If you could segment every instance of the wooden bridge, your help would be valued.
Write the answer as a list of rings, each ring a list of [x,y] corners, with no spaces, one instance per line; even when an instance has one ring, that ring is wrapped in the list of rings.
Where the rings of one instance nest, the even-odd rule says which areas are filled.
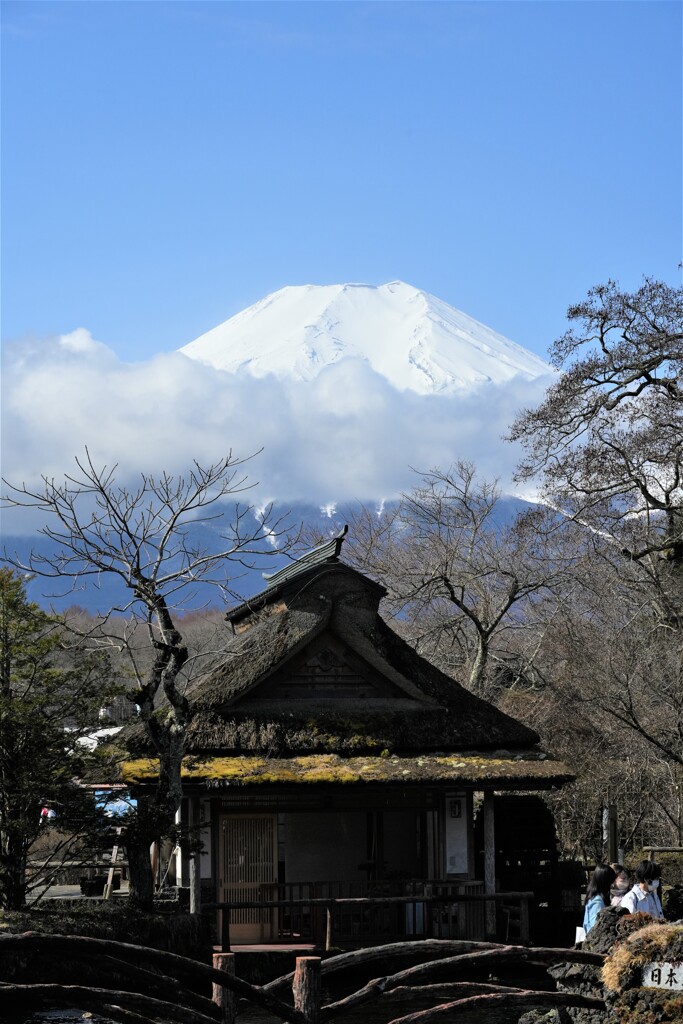
[[[605,1010],[602,1000],[583,996],[469,981],[474,972],[524,964],[547,965],[563,962],[602,966],[603,955],[576,950],[514,946],[458,940],[418,940],[358,950],[323,960],[318,957],[298,957],[295,971],[260,987],[235,977],[233,953],[215,953],[212,966],[171,953],[126,943],[75,936],[29,933],[0,936],[0,1000],[4,1011],[20,1020],[33,1012],[69,1006],[101,1015],[121,1024],[235,1024],[240,999],[269,1012],[275,1020],[295,1024],[323,1024],[371,1002],[435,1001],[432,1008],[394,1018],[388,1024],[428,1024],[442,1020],[457,1020],[462,1011],[487,1010],[503,1007],[535,1008],[578,1007]],[[368,965],[375,961],[399,961],[419,958],[421,963],[375,979],[343,998],[323,1006],[321,980],[348,968]],[[43,964],[62,965],[61,983],[9,981],[13,958],[25,962],[29,956]],[[104,980],[95,986],[81,984],[84,963],[99,968]]]

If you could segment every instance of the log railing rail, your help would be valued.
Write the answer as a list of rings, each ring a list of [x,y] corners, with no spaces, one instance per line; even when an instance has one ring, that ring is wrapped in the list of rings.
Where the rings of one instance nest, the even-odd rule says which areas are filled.
[[[643,852],[648,854],[648,859],[652,861],[656,860],[656,853],[676,853],[680,854],[683,853],[683,846],[643,846]]]
[[[114,941],[72,936],[30,933],[0,936],[0,999],[4,1006],[20,1001],[28,1011],[69,1006],[100,1014],[120,1024],[149,1024],[161,1018],[169,1024],[235,1024],[237,1001],[240,997],[265,1009],[287,1024],[325,1024],[343,1013],[380,999],[408,1001],[427,998],[439,1000],[436,1006],[396,1018],[389,1024],[431,1024],[440,1020],[454,1020],[462,1012],[503,1007],[580,1007],[605,1010],[602,999],[553,991],[540,991],[468,980],[474,972],[519,963],[543,965],[565,962],[601,967],[604,955],[573,949],[542,948],[449,941],[409,942],[361,950],[324,960],[314,956],[297,958],[296,971],[264,986],[252,985],[234,976],[234,954],[215,953],[213,967],[171,953]],[[130,983],[131,989],[68,983],[12,983],[6,980],[7,954],[20,953],[22,960],[32,952],[66,967],[74,956],[78,962],[73,969],[82,974],[81,960],[105,962],[115,984]],[[420,945],[433,959],[370,981],[363,988],[335,1002],[322,1006],[321,975],[375,959],[406,955],[406,946],[413,955]],[[213,999],[189,990],[200,982],[212,983]],[[274,993],[291,985],[293,1005],[286,1003]],[[443,958],[438,953],[465,950]],[[448,980],[433,982],[433,978],[445,975]],[[142,964],[154,966],[155,974]]]
[[[0,935],[0,1005],[8,997],[22,997],[27,1005],[35,1008],[74,1006],[130,1024],[129,1011],[140,1013],[144,1019],[158,1017],[182,1024],[205,1024],[205,1019],[214,1023],[223,1019],[212,1000],[194,995],[188,988],[189,983],[206,982],[225,989],[272,1013],[290,1024],[304,1024],[301,1013],[272,993],[238,978],[231,972],[172,953],[128,943],[85,937],[28,932]],[[143,986],[143,992],[132,990],[123,993],[119,990],[70,984],[10,984],[4,980],[6,958],[11,952],[34,953],[63,962],[71,957],[101,963],[104,957],[110,973],[123,976]],[[162,971],[161,975],[145,970],[142,963]],[[116,1003],[125,1008],[123,1014],[116,1015]],[[214,964],[224,954],[215,954]],[[172,995],[174,1004],[167,1000]]]
[[[231,948],[230,932],[231,914],[236,911],[282,909],[301,914],[304,908],[319,908],[326,911],[325,949],[330,950],[334,944],[333,910],[345,907],[352,907],[360,910],[387,907],[412,907],[412,935],[419,932],[416,907],[440,908],[446,919],[437,927],[442,928],[447,938],[451,936],[454,922],[454,906],[459,905],[516,903],[519,908],[520,944],[527,945],[530,940],[529,907],[535,893],[528,891],[511,892],[454,894],[393,896],[333,897],[274,900],[232,901],[217,902],[206,906],[218,912],[217,931],[221,951],[228,952]],[[276,941],[272,936],[270,941]]]

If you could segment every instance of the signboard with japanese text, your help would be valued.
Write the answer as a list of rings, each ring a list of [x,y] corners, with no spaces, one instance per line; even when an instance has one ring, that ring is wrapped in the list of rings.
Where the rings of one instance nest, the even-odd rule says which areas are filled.
[[[644,965],[642,973],[642,987],[683,991],[683,961],[675,961],[671,962],[663,961],[661,962],[654,962]]]

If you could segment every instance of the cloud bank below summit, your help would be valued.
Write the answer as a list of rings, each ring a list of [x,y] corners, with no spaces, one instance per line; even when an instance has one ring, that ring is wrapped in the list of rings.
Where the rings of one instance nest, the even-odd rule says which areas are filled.
[[[81,329],[61,337],[12,345],[5,352],[3,419],[3,477],[12,483],[36,483],[42,474],[60,480],[74,469],[74,458],[87,446],[96,465],[119,463],[119,481],[133,481],[140,472],[183,472],[192,462],[218,459],[230,449],[241,459],[263,449],[248,467],[249,478],[257,485],[247,498],[257,504],[274,498],[278,503],[311,502],[319,505],[356,499],[379,500],[393,498],[415,481],[412,471],[450,465],[457,458],[471,459],[485,477],[497,477],[508,490],[518,451],[501,439],[518,409],[539,402],[550,378],[528,381],[518,377],[503,385],[488,384],[457,396],[422,395],[396,389],[361,358],[347,358],[324,368],[314,380],[300,381],[225,372],[174,351],[140,363],[124,363],[106,346]],[[19,533],[19,521],[14,514],[4,523],[8,532]]]

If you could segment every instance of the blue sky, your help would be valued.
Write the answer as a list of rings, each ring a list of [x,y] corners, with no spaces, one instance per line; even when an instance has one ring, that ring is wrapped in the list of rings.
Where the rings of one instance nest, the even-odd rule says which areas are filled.
[[[144,359],[183,345],[267,293],[288,284],[404,280],[442,298],[541,355],[563,328],[565,308],[610,275],[632,288],[645,272],[677,284],[681,251],[681,4],[677,2],[376,2],[15,2],[3,0],[3,222],[2,323],[4,339],[42,338],[84,327],[125,361]]]
[[[647,274],[678,284],[681,252],[681,4],[677,2],[281,2],[4,2],[2,11],[2,195],[3,477],[38,485],[42,474],[62,480],[86,445],[97,467],[118,463],[118,479],[129,485],[141,473],[183,473],[192,462],[263,451],[249,466],[250,501],[330,508],[356,498],[381,504],[416,484],[415,473],[467,458],[509,492],[519,451],[503,440],[517,411],[540,401],[550,379],[520,380],[451,398],[397,390],[362,359],[342,359],[308,382],[224,373],[175,351],[267,294],[287,285],[403,281],[432,293],[540,355],[564,328],[566,307],[610,275],[631,289]],[[18,511],[4,513],[3,532],[30,534],[38,522]]]

